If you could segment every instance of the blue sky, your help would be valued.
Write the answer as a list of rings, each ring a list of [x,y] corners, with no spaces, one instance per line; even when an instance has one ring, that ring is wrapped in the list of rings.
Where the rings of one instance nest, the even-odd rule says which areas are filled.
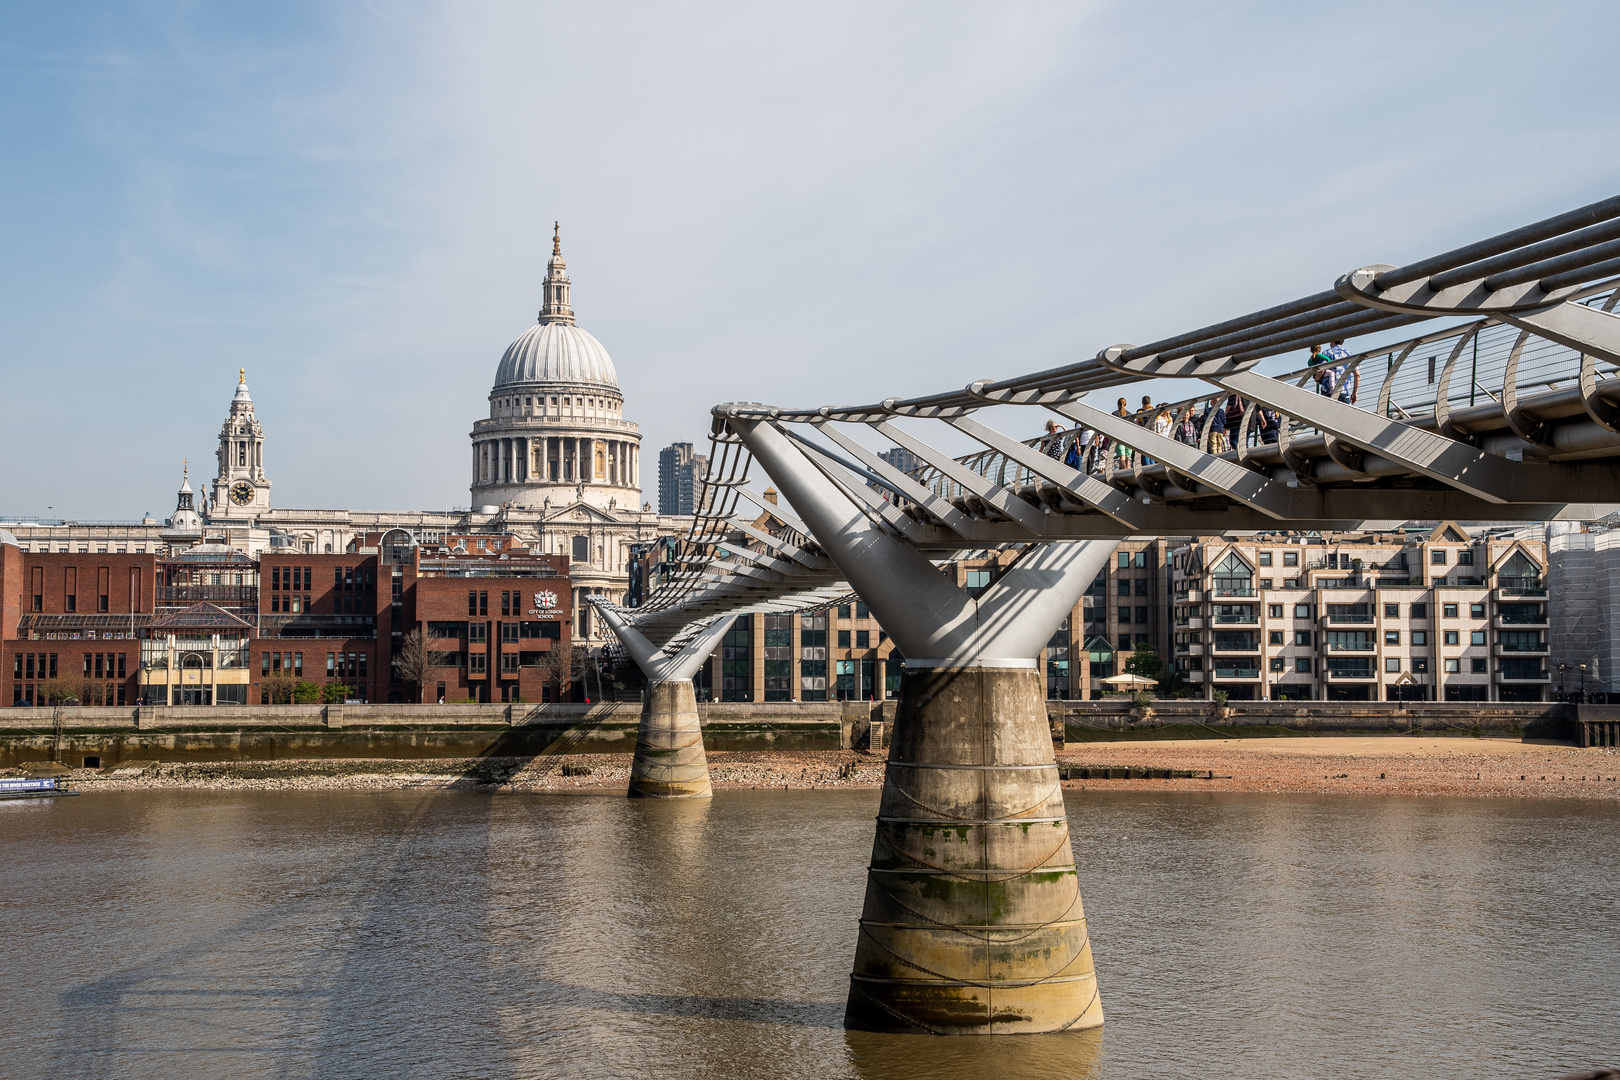
[[[482,414],[500,352],[534,320],[552,220],[561,219],[578,320],[609,348],[649,457],[672,439],[704,439],[714,402],[848,403],[948,387],[1071,361],[1316,291],[1359,264],[1404,261],[1615,193],[1620,162],[1613,52],[1620,7],[1596,4],[828,4],[816,5],[11,3],[0,10],[0,514],[125,518],[171,510],[182,457],[208,471],[238,367],[246,367],[266,435],[276,505],[414,509],[466,505],[470,423]]]

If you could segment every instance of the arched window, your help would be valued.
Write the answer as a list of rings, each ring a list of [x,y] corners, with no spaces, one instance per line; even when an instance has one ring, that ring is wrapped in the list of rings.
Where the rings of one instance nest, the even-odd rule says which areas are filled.
[[[1234,553],[1230,553],[1214,569],[1214,596],[1253,596],[1251,568]]]

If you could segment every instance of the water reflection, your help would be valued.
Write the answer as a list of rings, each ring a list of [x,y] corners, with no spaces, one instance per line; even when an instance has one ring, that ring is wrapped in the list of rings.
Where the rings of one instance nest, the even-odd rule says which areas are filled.
[[[1620,807],[1594,803],[1083,794],[1069,805],[1109,1022],[1100,1032],[958,1039],[843,1032],[841,1022],[876,806],[876,792],[736,792],[685,802],[450,793],[152,793],[87,796],[40,806],[0,805],[1,1047],[29,1073],[81,1077],[626,1077],[1057,1077],[1550,1076],[1620,1060],[1620,1031],[1609,1021],[1608,992],[1620,979],[1620,868],[1611,853]]]
[[[912,1080],[921,1076],[934,1080],[982,1080],[986,1078],[1017,1077],[1033,1080],[1090,1080],[1102,1076],[1104,1031],[1095,1028],[1079,1032],[1018,1036],[945,1038],[923,1035],[886,1035],[863,1032],[847,1032],[845,1041],[850,1062],[861,1080]]]

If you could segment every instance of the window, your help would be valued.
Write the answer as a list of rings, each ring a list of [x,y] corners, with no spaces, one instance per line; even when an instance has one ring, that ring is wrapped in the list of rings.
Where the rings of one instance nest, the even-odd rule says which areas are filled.
[[[1259,587],[1262,589],[1269,589],[1273,588],[1274,582],[1272,578],[1266,577],[1259,579]]]
[[[1117,595],[1123,597],[1127,597],[1131,596],[1131,582],[1129,579],[1121,578],[1117,582]]]
[[[1117,566],[1121,569],[1129,568],[1131,564],[1131,553],[1124,551],[1117,552]]]
[[[1268,644],[1278,646],[1285,645],[1284,634],[1282,631],[1268,631]]]
[[[988,587],[991,582],[991,572],[987,570],[967,570],[964,575],[964,587],[968,589],[982,589]]]
[[[1133,564],[1136,568],[1147,568],[1147,552],[1145,549],[1134,553]]]
[[[1485,605],[1482,603],[1474,603],[1470,605],[1470,618],[1485,618]]]
[[[1283,552],[1283,566],[1288,567],[1297,567],[1299,564],[1299,552]]]
[[[1472,550],[1459,550],[1457,561],[1457,565],[1473,565],[1474,561]]]
[[[1445,673],[1460,673],[1460,658],[1447,658],[1443,661]]]
[[[1447,565],[1447,551],[1444,549],[1436,549],[1431,552],[1431,565]]]
[[[1268,604],[1268,617],[1281,619],[1284,615],[1284,605],[1280,604]]]
[[[1312,670],[1312,658],[1306,657],[1299,657],[1295,659],[1295,672],[1309,674]]]
[[[839,630],[837,633],[837,646],[840,648],[851,648],[851,631],[847,630]]]
[[[1428,619],[1427,607],[1427,603],[1415,603],[1411,605],[1410,617],[1414,619]]]
[[[512,614],[511,605],[511,594],[509,590],[504,590],[501,592],[500,609],[500,614],[504,616],[509,616]]]
[[[1391,673],[1398,673],[1401,669],[1401,663],[1399,657],[1386,657],[1384,663],[1384,671]]]
[[[1135,580],[1134,585],[1134,594],[1139,597],[1144,597],[1148,595],[1149,580],[1145,578],[1140,578]]]
[[[1272,657],[1269,661],[1269,670],[1273,672],[1286,672],[1286,660],[1282,657]]]
[[[1413,673],[1418,674],[1428,673],[1428,658],[1423,656],[1413,656],[1411,659],[1411,669]]]
[[[1448,630],[1443,632],[1443,644],[1450,646],[1454,646],[1459,644],[1459,631]]]
[[[473,642],[482,643],[487,641],[487,630],[488,628],[486,623],[479,622],[469,624],[467,628],[468,634],[468,641]]]
[[[1385,645],[1400,645],[1400,631],[1385,631],[1384,638]]]
[[[1312,646],[1313,632],[1309,631],[1297,631],[1295,634],[1295,646]]]
[[[855,647],[861,649],[866,649],[870,648],[870,631],[866,630],[859,630],[855,632]]]
[[[839,605],[837,609],[837,618],[846,620],[851,617],[851,605]]]
[[[1446,603],[1442,605],[1442,617],[1449,619],[1453,619],[1458,617],[1458,604],[1454,603]]]
[[[1482,645],[1486,644],[1486,632],[1481,630],[1476,630],[1471,632],[1471,645]]]
[[[577,535],[572,538],[571,551],[571,560],[575,562],[588,562],[590,558],[590,540],[588,536],[582,535]]]
[[[1399,618],[1399,604],[1395,603],[1386,603],[1384,606],[1384,616],[1387,618]]]
[[[1411,644],[1414,646],[1426,646],[1428,643],[1428,635],[1426,631],[1415,630],[1411,632]]]
[[[1257,561],[1259,566],[1269,567],[1273,565],[1273,553],[1269,552],[1260,552],[1257,556]]]
[[[723,636],[721,649],[722,701],[752,701],[752,617],[742,616],[733,621],[732,628]]]
[[[1248,566],[1232,552],[1216,566],[1214,573],[1214,591],[1217,596],[1252,596],[1252,572]]]
[[[468,653],[468,672],[474,674],[481,674],[487,672],[487,654],[482,652]]]
[[[488,595],[487,591],[478,591],[478,614],[482,616],[487,616],[489,611],[488,604]]]
[[[1471,666],[1470,669],[1471,673],[1478,674],[1488,673],[1488,658],[1471,658],[1470,662]]]
[[[1294,607],[1294,618],[1299,619],[1307,619],[1311,618],[1311,606],[1308,604],[1296,604]]]
[[[474,616],[478,615],[477,604],[477,594],[476,590],[470,590],[468,595],[469,599],[468,604],[468,614]]]
[[[867,606],[864,602],[856,601],[854,615],[856,619],[865,619],[869,617],[869,611]]]
[[[515,644],[518,640],[518,633],[519,627],[517,623],[511,622],[503,622],[501,625],[501,632],[500,639],[503,644]]]

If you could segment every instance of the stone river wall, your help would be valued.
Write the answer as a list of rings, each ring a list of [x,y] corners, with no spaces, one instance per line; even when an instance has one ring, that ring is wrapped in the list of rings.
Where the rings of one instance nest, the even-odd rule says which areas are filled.
[[[46,708],[0,710],[0,767],[57,757],[77,767],[85,756],[98,757],[103,767],[130,760],[193,761],[269,760],[297,758],[430,758],[633,752],[640,703],[607,703],[594,705],[555,704],[128,707],[72,707],[58,711]],[[1575,738],[1577,706],[1554,704],[1296,702],[1234,702],[1224,715],[1205,702],[1158,701],[1144,717],[1123,699],[1047,703],[1055,739],[1074,742],[1303,734],[1407,733]],[[883,729],[893,717],[895,702],[701,704],[698,709],[710,751],[850,749],[882,744]]]

